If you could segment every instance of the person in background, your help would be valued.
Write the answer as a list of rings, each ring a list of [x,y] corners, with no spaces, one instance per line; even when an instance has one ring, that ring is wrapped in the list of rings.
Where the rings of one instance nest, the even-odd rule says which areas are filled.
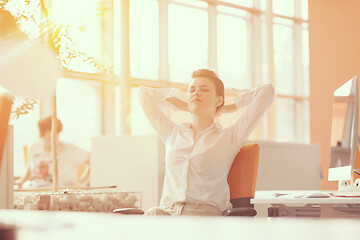
[[[53,171],[51,149],[51,139],[52,117],[48,117],[38,121],[39,134],[40,140],[31,145],[29,152],[29,161],[25,176],[18,180],[16,183],[20,187],[43,187],[52,185]],[[89,167],[79,176],[78,170],[80,165],[89,165],[89,152],[86,151],[70,143],[63,142],[59,140],[59,135],[63,128],[61,121],[57,118],[57,138],[56,142],[57,150],[58,172],[58,181],[59,187],[80,186],[87,186],[89,183]]]
[[[205,215],[219,216],[227,209],[232,207],[230,200],[230,193],[227,178],[232,162],[242,146],[246,143],[248,137],[272,102],[274,95],[274,90],[272,86],[267,84],[251,90],[238,91],[238,96],[231,105],[224,105],[224,85],[217,75],[213,71],[206,69],[200,69],[193,72],[191,81],[188,86],[187,101],[183,101],[178,95],[180,93],[179,89],[155,89],[144,87],[139,87],[139,100],[146,115],[166,147],[165,166],[165,175],[160,207],[155,207],[148,210],[144,215]],[[215,120],[216,115],[234,112],[244,107],[248,108],[231,126],[223,129]],[[191,113],[192,122],[178,125],[167,116],[168,107]]]

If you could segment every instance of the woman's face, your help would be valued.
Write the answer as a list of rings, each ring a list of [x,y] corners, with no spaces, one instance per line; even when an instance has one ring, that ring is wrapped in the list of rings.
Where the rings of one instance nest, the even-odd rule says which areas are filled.
[[[223,102],[223,97],[216,94],[216,89],[215,85],[212,81],[207,78],[195,78],[189,83],[188,90],[187,99],[190,112],[194,114],[215,114],[217,109]]]

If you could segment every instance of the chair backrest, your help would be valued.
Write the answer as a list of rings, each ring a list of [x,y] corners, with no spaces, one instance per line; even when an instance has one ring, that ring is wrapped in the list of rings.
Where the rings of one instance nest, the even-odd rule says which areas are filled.
[[[2,165],[3,150],[4,150],[7,132],[10,114],[13,101],[13,98],[11,94],[5,93],[1,94],[0,92],[0,169]]]
[[[239,152],[236,156],[228,175],[228,182],[230,189],[230,198],[233,205],[237,205],[236,203],[240,201],[241,203],[241,199],[246,199],[245,202],[249,202],[249,199],[254,197],[255,193],[257,178],[259,159],[260,148],[258,144],[246,144],[241,148]]]

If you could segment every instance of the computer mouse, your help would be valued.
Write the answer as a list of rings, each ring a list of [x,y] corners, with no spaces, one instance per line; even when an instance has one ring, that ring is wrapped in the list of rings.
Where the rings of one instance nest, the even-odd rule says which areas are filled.
[[[316,192],[314,193],[308,194],[303,197],[306,198],[327,198],[331,197],[331,194],[330,194],[326,192]]]

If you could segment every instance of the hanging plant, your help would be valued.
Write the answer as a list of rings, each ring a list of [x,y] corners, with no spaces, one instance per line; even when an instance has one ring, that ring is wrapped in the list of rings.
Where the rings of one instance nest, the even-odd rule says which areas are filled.
[[[79,50],[73,40],[74,37],[77,33],[86,31],[87,26],[85,22],[69,24],[58,24],[53,21],[45,5],[44,0],[0,0],[0,9],[5,9],[9,11],[17,21],[20,27],[20,29],[32,39],[35,39],[40,37],[44,39],[44,44],[53,49],[55,52],[63,68],[69,70],[73,70],[71,66],[71,61],[79,61],[84,62],[95,68],[98,73],[113,74],[113,66],[93,56],[89,56],[86,52]],[[108,10],[101,0],[96,5],[96,12],[91,18],[99,17],[100,18],[104,17]]]
[[[43,39],[43,43],[54,51],[63,68],[69,70],[73,70],[71,67],[71,61],[81,61],[96,69],[97,72],[107,74],[113,75],[113,66],[107,64],[101,60],[87,54],[83,51],[77,49],[75,42],[73,40],[74,34],[85,31],[87,27],[84,21],[78,26],[75,25],[57,24],[53,22],[48,10],[45,5],[44,0],[0,0],[0,9],[8,10],[15,18],[21,30],[32,39],[41,38]],[[38,100],[34,98],[25,98],[24,102],[11,113],[14,113],[13,118],[17,119],[22,115],[26,114],[33,110],[35,105],[38,104]],[[104,17],[108,10],[108,8],[99,0],[96,6],[96,13],[93,17]]]
[[[23,115],[27,114],[34,109],[35,105],[38,104],[38,100],[34,98],[32,98],[28,97],[30,98],[25,98],[25,101],[20,105],[22,106],[17,107],[16,110],[15,110],[10,113],[13,113],[13,118],[15,119],[19,119],[20,116]]]

